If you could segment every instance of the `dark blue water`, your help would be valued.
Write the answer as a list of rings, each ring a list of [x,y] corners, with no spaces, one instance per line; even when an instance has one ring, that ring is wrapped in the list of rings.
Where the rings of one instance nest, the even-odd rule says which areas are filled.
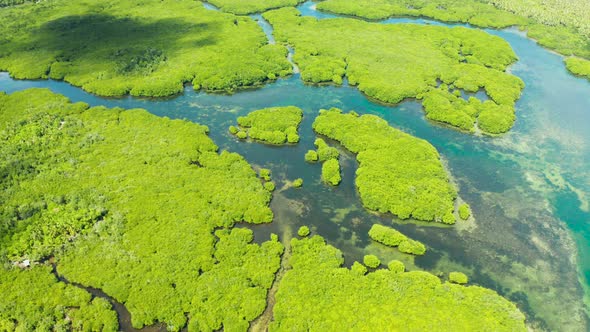
[[[560,56],[545,50],[516,30],[485,30],[507,40],[520,59],[510,70],[525,81],[526,87],[517,105],[517,122],[511,132],[498,138],[467,135],[427,121],[418,102],[405,102],[396,106],[386,106],[372,102],[353,87],[307,86],[296,75],[256,90],[249,90],[230,95],[220,95],[195,92],[189,86],[181,96],[163,100],[129,98],[111,99],[97,97],[62,82],[50,81],[14,81],[6,73],[0,73],[0,90],[11,92],[33,87],[42,87],[67,96],[72,100],[111,107],[143,108],[159,116],[189,119],[209,126],[212,137],[221,148],[241,153],[253,165],[271,168],[277,187],[272,204],[276,217],[272,224],[254,227],[257,237],[272,232],[286,235],[301,225],[308,225],[344,252],[347,265],[368,253],[376,253],[386,262],[392,258],[402,259],[410,269],[422,269],[437,273],[459,270],[467,273],[473,283],[492,288],[516,302],[534,327],[556,330],[584,331],[589,327],[582,299],[590,277],[590,214],[587,210],[590,192],[590,82],[567,74]],[[370,214],[361,207],[354,186],[355,158],[342,150],[343,182],[337,189],[326,186],[320,182],[320,166],[304,163],[303,154],[313,147],[314,134],[310,126],[319,109],[331,107],[379,115],[395,127],[430,141],[441,153],[459,188],[460,197],[472,206],[475,219],[452,227],[423,223],[401,222],[391,217]],[[255,109],[294,104],[306,112],[301,128],[301,142],[296,146],[276,147],[238,141],[226,131],[237,117]],[[371,242],[366,234],[373,222],[391,224],[392,220],[398,229],[427,244],[430,250],[424,257],[414,258]],[[303,14],[329,19],[335,15],[315,12],[310,1],[298,7]],[[429,20],[391,19],[385,23],[445,24]],[[299,177],[304,179],[303,189],[281,189],[285,183]],[[259,16],[254,16],[267,34],[273,33],[271,27]]]

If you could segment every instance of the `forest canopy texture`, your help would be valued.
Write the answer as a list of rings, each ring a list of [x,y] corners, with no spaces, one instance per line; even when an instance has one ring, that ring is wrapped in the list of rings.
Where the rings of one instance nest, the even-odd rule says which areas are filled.
[[[422,98],[427,118],[473,133],[478,128],[485,133],[496,134],[507,132],[515,121],[514,105],[524,87],[522,80],[505,72],[508,66],[516,61],[517,57],[506,41],[483,31],[458,27],[454,28],[408,24],[385,25],[348,18],[318,20],[310,17],[301,17],[295,8],[284,8],[265,13],[264,17],[273,25],[275,40],[292,46],[295,50],[294,60],[300,68],[302,80],[312,83],[332,82],[340,85],[345,74],[351,85],[355,85],[368,96],[387,103],[398,103],[407,98]],[[483,89],[491,99],[484,102],[474,97],[466,100],[461,97],[461,92],[476,92]]]
[[[366,208],[383,213],[391,213],[402,219],[413,218],[426,221],[435,221],[450,224],[455,223],[454,208],[454,201],[457,195],[456,190],[450,182],[436,149],[428,142],[412,136],[392,127],[383,119],[373,115],[359,115],[353,112],[344,114],[341,110],[334,108],[329,110],[321,110],[313,125],[315,131],[339,142],[346,148],[357,155],[359,167],[356,173],[356,183],[362,203]]]
[[[278,269],[283,248],[276,236],[261,244],[252,244],[253,234],[249,229],[231,228],[236,222],[269,223],[274,215],[268,206],[271,196],[249,164],[239,154],[217,151],[217,146],[207,136],[207,127],[184,121],[159,118],[142,110],[91,108],[82,103],[72,104],[65,98],[45,90],[28,90],[10,95],[0,94],[0,137],[5,144],[0,145],[0,203],[0,252],[4,266],[0,273],[2,285],[11,285],[18,296],[17,310],[4,310],[14,305],[12,296],[0,296],[0,322],[28,330],[42,329],[46,325],[95,324],[93,315],[99,315],[103,325],[112,326],[112,315],[99,300],[91,303],[87,293],[57,284],[49,269],[37,264],[51,257],[56,259],[58,272],[71,281],[100,289],[126,306],[131,313],[133,326],[138,328],[158,322],[165,322],[170,330],[178,330],[186,324],[189,312],[191,330],[211,331],[224,327],[231,330],[246,330],[250,321],[262,313],[266,305],[266,294]],[[10,265],[29,259],[35,267],[23,271]],[[73,310],[79,319],[69,322],[66,318]],[[39,294],[50,298],[45,302],[38,298]],[[74,306],[80,310],[67,309]]]
[[[290,74],[292,70],[291,64],[286,60],[287,50],[284,46],[268,44],[265,34],[252,19],[208,10],[200,2],[188,0],[171,1],[167,0],[108,1],[86,0],[76,1],[54,0],[1,9],[0,14],[0,70],[8,71],[14,77],[20,79],[39,79],[43,78],[62,79],[89,92],[103,96],[119,96],[127,94],[158,97],[182,93],[184,83],[192,83],[195,89],[232,91],[241,87],[257,85],[274,78]]]
[[[426,272],[400,272],[404,269],[380,269],[365,275],[358,266],[352,270],[342,267],[344,260],[341,251],[329,245],[319,236],[308,238],[291,240],[292,255],[290,259],[290,267],[278,289],[274,311],[274,320],[271,324],[270,331],[396,331],[526,331],[524,316],[514,305],[490,290],[475,286],[467,287],[449,283],[441,283],[440,279]],[[309,288],[302,285],[314,285]]]
[[[370,19],[383,19],[391,17],[402,17],[406,16],[425,17],[446,22],[461,22],[481,27],[498,28],[504,28],[515,26],[527,31],[529,37],[533,38],[541,44],[566,56],[575,56],[590,59],[590,2],[586,0],[437,0],[357,0],[353,1],[343,0],[327,0],[318,4],[318,9],[335,13],[355,16]],[[583,75],[576,71],[568,62],[568,68],[572,73],[582,75],[590,79],[590,75]]]

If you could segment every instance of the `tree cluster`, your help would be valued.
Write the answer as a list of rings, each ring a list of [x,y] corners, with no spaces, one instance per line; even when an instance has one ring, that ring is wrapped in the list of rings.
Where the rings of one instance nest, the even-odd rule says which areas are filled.
[[[454,210],[454,201],[457,195],[455,188],[449,181],[448,175],[442,164],[438,153],[432,145],[425,141],[409,135],[388,125],[386,121],[374,115],[359,116],[354,113],[343,114],[338,108],[329,110],[322,110],[312,125],[315,131],[339,142],[346,148],[357,155],[359,167],[356,173],[356,182],[362,203],[366,208],[383,213],[390,212],[402,219],[413,218],[420,220],[442,222],[450,224],[455,223]]]

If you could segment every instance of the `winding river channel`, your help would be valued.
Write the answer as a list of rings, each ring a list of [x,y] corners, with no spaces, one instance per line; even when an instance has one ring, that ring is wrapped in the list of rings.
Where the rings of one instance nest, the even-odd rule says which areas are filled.
[[[589,304],[590,272],[590,81],[572,76],[566,71],[562,57],[539,46],[517,29],[485,30],[508,41],[520,59],[509,69],[527,84],[517,105],[517,123],[508,134],[494,138],[464,134],[425,120],[420,103],[410,100],[394,106],[383,105],[370,100],[352,86],[306,86],[297,74],[257,89],[245,90],[232,95],[197,93],[188,85],[183,94],[169,99],[144,99],[128,97],[115,99],[97,97],[65,83],[56,81],[20,81],[11,79],[7,73],[0,73],[0,90],[10,93],[32,87],[48,88],[77,102],[82,101],[94,106],[143,108],[156,115],[190,120],[209,126],[211,137],[221,148],[240,153],[252,164],[270,168],[278,185],[272,203],[276,221],[268,225],[250,226],[258,239],[265,239],[269,233],[287,234],[301,225],[307,225],[343,251],[348,265],[368,253],[375,253],[385,261],[396,258],[404,261],[409,269],[423,269],[436,274],[462,270],[469,275],[471,283],[491,288],[517,303],[526,314],[530,325],[538,329],[586,331],[590,326],[584,303]],[[354,185],[354,173],[357,166],[354,156],[342,150],[343,182],[339,187],[331,188],[320,182],[321,165],[306,164],[302,155],[313,147],[314,135],[311,125],[319,109],[332,107],[379,115],[395,127],[429,141],[439,150],[459,189],[460,196],[471,205],[475,218],[451,227],[395,220],[392,216],[379,216],[367,212],[360,203]],[[238,141],[226,130],[238,117],[256,109],[294,104],[306,112],[300,130],[301,142],[295,146],[276,147]],[[409,257],[370,241],[366,233],[373,223],[392,224],[409,236],[427,244],[430,251],[423,257]],[[307,2],[298,7],[303,15],[326,19],[337,16],[316,11],[313,2]],[[404,18],[384,20],[383,24],[415,23],[455,26],[429,20]],[[281,189],[287,181],[302,177],[305,184],[301,190]],[[252,15],[272,41],[272,27],[258,15]]]

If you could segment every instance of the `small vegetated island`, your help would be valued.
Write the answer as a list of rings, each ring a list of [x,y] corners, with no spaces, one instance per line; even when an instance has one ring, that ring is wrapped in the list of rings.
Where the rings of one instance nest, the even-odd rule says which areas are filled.
[[[424,255],[426,251],[426,247],[420,242],[409,238],[400,232],[390,227],[377,224],[374,224],[368,233],[371,239],[375,241],[391,247],[398,247],[399,251],[410,254],[419,255]]]
[[[490,290],[475,286],[467,287],[447,282],[442,284],[440,279],[426,272],[403,272],[403,265],[392,264],[392,270],[380,269],[365,275],[367,269],[357,262],[353,270],[341,267],[344,261],[341,251],[329,245],[319,235],[308,238],[291,240],[292,255],[289,261],[290,268],[286,273],[275,296],[274,319],[270,326],[270,331],[396,331],[526,331],[523,314],[511,303]],[[378,263],[372,257],[368,263]]]
[[[586,0],[486,0],[482,1],[472,0],[431,0],[427,1],[401,0],[359,0],[355,1],[341,0],[326,0],[317,5],[318,9],[335,13],[355,16],[373,20],[404,16],[425,17],[447,22],[457,22],[468,23],[479,27],[502,28],[517,26],[527,30],[528,36],[535,39],[542,45],[569,57],[565,60],[568,69],[573,73],[590,78],[590,3]]]
[[[232,126],[228,129],[231,133],[242,139],[249,137],[253,139],[272,144],[296,143],[299,142],[298,128],[303,116],[302,110],[293,106],[278,107],[262,109],[251,112],[247,115],[237,119],[239,127]]]
[[[275,40],[295,47],[294,61],[299,65],[303,81],[314,83],[331,82],[341,85],[343,76],[347,76],[350,84],[355,85],[368,96],[387,103],[398,103],[407,98],[422,98],[427,118],[473,133],[478,128],[485,133],[495,134],[504,133],[511,128],[515,120],[514,105],[524,87],[523,81],[505,71],[517,58],[507,42],[500,38],[478,30],[459,27],[454,28],[408,24],[385,25],[347,18],[318,20],[310,17],[301,17],[295,8],[285,8],[268,12],[263,15],[273,25]],[[484,89],[491,100],[482,101],[474,97],[464,100],[462,92],[475,92]]]
[[[452,224],[456,221],[454,213],[454,201],[457,196],[456,190],[450,182],[436,149],[427,141],[414,137],[392,127],[383,119],[373,115],[359,115],[354,112],[346,113],[334,108],[330,110],[321,110],[313,125],[313,129],[318,133],[340,142],[347,149],[356,154],[359,165],[356,175],[356,182],[362,203],[366,208],[383,213],[391,213],[402,219],[412,218],[425,221],[434,221]]]
[[[290,74],[293,68],[286,58],[288,49],[279,45],[270,45],[261,29],[251,18],[207,10],[200,2],[189,0],[170,1],[148,0],[133,1],[97,0],[70,1],[52,0],[5,8],[0,13],[0,70],[7,71],[14,77],[20,79],[62,79],[89,92],[103,96],[119,96],[127,94],[158,97],[172,95],[182,92],[184,83],[192,83],[196,90],[203,89],[207,91],[232,91],[241,87],[257,85],[274,78]]]
[[[0,235],[0,251],[3,266],[0,270],[0,326],[9,330],[73,329],[78,328],[116,330],[116,315],[101,299],[90,300],[90,295],[84,291],[58,282],[45,261],[54,256],[58,272],[73,282],[100,289],[126,306],[131,313],[133,326],[138,328],[162,321],[172,332],[182,328],[190,317],[189,329],[193,331],[246,330],[250,322],[262,313],[266,305],[266,296],[278,269],[283,248],[275,236],[260,244],[253,244],[252,230],[231,227],[237,222],[263,223],[272,222],[273,214],[268,205],[271,197],[250,165],[239,154],[217,151],[217,146],[207,136],[207,127],[184,121],[159,118],[142,110],[91,108],[84,104],[70,104],[67,99],[45,90],[29,90],[10,95],[0,94],[0,175]],[[32,267],[22,270],[11,263],[31,261]]]
[[[205,1],[216,6],[222,11],[240,15],[257,13],[272,9],[290,6],[295,6],[307,0],[207,0]]]

